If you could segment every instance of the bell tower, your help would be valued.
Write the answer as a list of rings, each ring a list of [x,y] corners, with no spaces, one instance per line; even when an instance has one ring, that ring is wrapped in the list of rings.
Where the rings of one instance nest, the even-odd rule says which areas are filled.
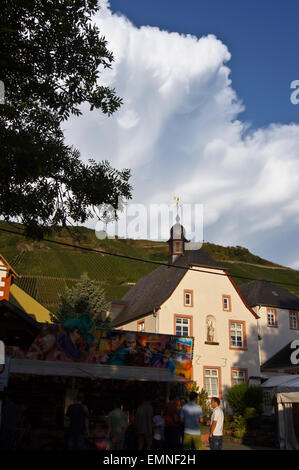
[[[173,264],[180,255],[184,254],[185,250],[185,242],[189,242],[185,237],[185,231],[184,227],[180,224],[180,218],[178,214],[178,204],[179,198],[175,197],[177,208],[176,224],[171,227],[170,232],[170,237],[167,242],[169,245],[169,264]]]

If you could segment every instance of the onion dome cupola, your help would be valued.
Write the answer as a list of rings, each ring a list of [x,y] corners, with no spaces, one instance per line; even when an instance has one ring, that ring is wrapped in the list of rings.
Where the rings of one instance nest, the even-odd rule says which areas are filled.
[[[178,214],[176,217],[176,224],[173,225],[170,230],[170,237],[167,242],[169,245],[169,264],[173,264],[177,258],[185,252],[185,242],[189,242],[188,241],[185,236],[185,229],[180,223],[180,218]]]

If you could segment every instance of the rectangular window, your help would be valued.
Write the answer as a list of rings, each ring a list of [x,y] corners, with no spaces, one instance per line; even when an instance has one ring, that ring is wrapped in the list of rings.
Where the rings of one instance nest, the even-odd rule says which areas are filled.
[[[276,309],[272,308],[267,308],[267,326],[270,327],[277,327],[277,313]]]
[[[293,312],[295,311],[291,312],[290,313],[290,328],[292,329],[296,329],[297,331],[298,327],[298,312]]]
[[[181,317],[176,317],[176,335],[185,337],[190,336],[191,336],[190,331],[190,320],[189,318]]]
[[[248,346],[246,346],[245,333],[245,322],[230,321],[230,347],[236,349],[244,349]]]
[[[210,369],[206,368],[205,371],[205,389],[207,392],[209,397],[213,397],[214,396],[219,397],[219,373],[218,369]]]
[[[143,332],[145,329],[145,323],[143,319],[142,321],[138,321],[137,324],[137,331],[139,332]]]
[[[240,383],[246,383],[247,381],[247,370],[243,369],[232,369],[232,386],[233,386]]]
[[[231,311],[231,297],[227,295],[223,295],[222,297],[223,309],[225,311]]]
[[[184,290],[184,306],[191,307],[193,307],[193,291],[189,290]]]

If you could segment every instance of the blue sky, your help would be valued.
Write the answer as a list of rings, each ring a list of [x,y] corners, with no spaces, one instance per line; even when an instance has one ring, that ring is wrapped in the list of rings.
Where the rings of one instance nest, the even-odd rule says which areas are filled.
[[[246,109],[242,115],[242,119],[250,121],[255,128],[274,122],[299,122],[299,108],[290,103],[290,83],[299,77],[299,2],[292,0],[187,0],[183,2],[177,0],[110,0],[112,12],[122,12],[137,26],[148,25],[155,26],[168,31],[186,34],[193,34],[198,37],[212,33],[225,43],[232,55],[230,66],[233,86],[239,96],[244,102]]]
[[[184,204],[204,204],[203,239],[226,246],[242,245],[257,255],[299,270],[298,232],[299,228],[299,106],[291,103],[291,82],[299,79],[299,3],[289,0],[284,1],[190,0],[183,2],[175,0],[100,0],[101,10],[94,19],[115,57],[112,69],[103,71],[100,76],[101,83],[115,88],[125,102],[120,110],[109,118],[83,107],[84,114],[81,118],[72,117],[65,126],[66,139],[80,150],[83,159],[109,160],[115,168],[130,168],[132,172],[133,203],[149,207],[153,204],[173,204],[173,195],[178,195]],[[163,230],[169,231],[169,221],[165,220]]]

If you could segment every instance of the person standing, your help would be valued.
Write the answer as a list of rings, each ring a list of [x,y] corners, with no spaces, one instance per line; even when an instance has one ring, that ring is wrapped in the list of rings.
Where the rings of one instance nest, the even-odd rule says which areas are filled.
[[[170,400],[165,406],[163,415],[165,420],[165,443],[167,449],[178,449],[180,446],[179,442],[180,436],[179,419],[178,408],[175,394],[171,392]]]
[[[161,406],[157,407],[155,416],[153,418],[153,446],[154,450],[161,450],[165,448],[165,421],[163,417],[162,416],[162,411]]]
[[[135,420],[135,424],[138,437],[138,450],[143,450],[144,446],[146,446],[146,450],[150,450],[152,445],[152,429],[153,409],[150,403],[150,398],[147,393],[146,396],[138,407],[136,413]]]
[[[83,396],[80,392],[77,398],[77,402],[69,406],[66,413],[66,416],[69,420],[69,428],[67,445],[69,450],[84,450],[86,436],[88,432],[89,423],[88,422],[89,414],[87,406],[83,404]]]
[[[198,422],[203,422],[203,415],[202,408],[196,404],[198,393],[192,391],[189,396],[189,402],[182,407],[181,414],[181,421],[184,422],[184,439],[183,446],[184,450],[191,450],[193,445],[195,450],[203,450],[201,435],[200,427]]]
[[[121,410],[120,405],[121,405],[119,399],[117,399],[114,404],[114,408],[108,415],[108,428],[109,446],[109,450],[123,450],[124,446],[125,435],[128,425],[128,416]]]
[[[211,420],[210,432],[209,437],[209,444],[211,450],[222,450],[223,433],[224,415],[222,408],[220,408],[220,401],[218,397],[212,397],[211,401],[211,405],[213,409]]]

